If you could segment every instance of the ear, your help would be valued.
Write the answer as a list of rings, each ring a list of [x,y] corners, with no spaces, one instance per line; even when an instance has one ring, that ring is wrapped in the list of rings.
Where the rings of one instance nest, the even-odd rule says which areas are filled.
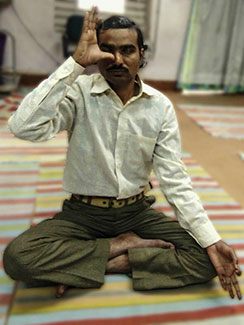
[[[144,48],[141,48],[140,52],[140,56],[144,58],[145,54],[145,52]]]
[[[145,62],[145,52],[143,48],[142,48],[140,52],[140,68],[142,68],[144,66]]]

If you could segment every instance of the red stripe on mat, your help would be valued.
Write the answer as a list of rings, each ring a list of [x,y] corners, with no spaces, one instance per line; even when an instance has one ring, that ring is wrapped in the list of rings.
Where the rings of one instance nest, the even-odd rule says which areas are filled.
[[[229,220],[227,219],[236,220],[243,220],[244,218],[244,214],[240,215],[237,215],[233,214],[235,215],[230,214],[226,215],[213,215],[212,217],[210,213],[209,215],[210,219],[213,220]]]
[[[231,248],[232,247],[235,249],[244,249],[244,244],[231,244]]]
[[[63,192],[63,191],[62,187],[58,188],[54,188],[48,189],[50,188],[44,189],[37,189],[37,193],[44,193],[59,192]]]
[[[12,215],[6,215],[0,216],[0,220],[22,220],[26,219],[29,220],[29,218],[33,217],[33,214],[16,214]]]
[[[204,206],[204,209],[208,211],[209,210],[243,210],[241,206],[237,205],[206,205],[208,206]],[[173,209],[169,206],[166,206],[162,207],[158,206],[160,207],[157,207],[157,209],[161,209],[165,211],[167,210],[170,211]],[[153,193],[152,194],[153,196]]]
[[[10,199],[0,200],[0,205],[3,204],[18,204],[33,203],[35,202],[36,198],[31,198],[29,199]]]
[[[59,161],[61,162],[53,162],[41,163],[41,167],[58,167],[56,166],[60,167],[64,167],[64,163],[65,165],[64,161]]]
[[[16,170],[14,171],[0,171],[0,175],[16,175],[14,174],[19,175],[34,174],[39,174],[39,170],[29,171],[20,171]]]
[[[8,244],[11,240],[15,238],[16,237],[0,237],[0,242],[1,246],[3,244]]]
[[[210,189],[215,188],[222,189],[218,184],[214,184],[213,186],[213,184],[209,184],[208,186],[208,184],[204,185],[200,184],[201,185],[197,185],[196,183],[197,182],[193,183],[193,187],[198,188],[198,187],[201,188],[212,188]],[[153,189],[157,189],[155,188],[159,189],[160,187],[160,185],[155,183],[153,183]]]
[[[244,257],[239,258],[238,256],[239,265],[240,264],[244,264]],[[232,246],[232,245],[231,244],[231,246]]]
[[[0,306],[3,305],[7,305],[9,304],[11,300],[12,294],[0,294]]]
[[[1,148],[1,154],[18,154],[22,155],[31,154],[47,154],[52,155],[61,154],[65,154],[67,150],[66,148],[51,148],[49,149],[45,148],[41,149],[37,148],[21,148],[17,147],[19,148]]]
[[[36,186],[37,184],[37,180],[36,182],[26,183],[6,183],[0,184],[0,188],[1,188],[8,187],[6,188],[12,187],[10,188],[17,187],[29,187]]]
[[[24,97],[25,96],[17,93],[13,93],[12,95],[11,93],[11,97],[19,98],[23,99]]]
[[[62,184],[62,180],[57,180],[55,181],[51,180],[53,181],[38,181],[37,184],[38,186],[49,185],[53,185]]]
[[[138,325],[154,323],[159,322],[162,324],[168,322],[184,321],[201,320],[207,319],[227,316],[231,315],[235,315],[244,313],[244,305],[242,305],[217,307],[215,308],[186,312],[179,312],[171,313],[140,316],[124,317],[109,319],[78,320],[74,321],[71,320],[67,321],[63,321],[44,323],[37,323],[40,325],[75,325],[79,324],[92,325]]]
[[[235,205],[237,204],[233,205],[208,205],[203,208],[206,210],[238,210],[243,208],[239,205]]]

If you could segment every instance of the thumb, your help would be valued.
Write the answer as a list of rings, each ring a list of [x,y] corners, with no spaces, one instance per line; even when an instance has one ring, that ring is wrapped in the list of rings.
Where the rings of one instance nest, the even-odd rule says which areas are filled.
[[[238,264],[236,265],[235,266],[235,272],[239,277],[242,273],[242,272]]]
[[[109,60],[114,61],[115,59],[114,55],[111,53],[109,53],[101,51],[101,55],[100,60]]]

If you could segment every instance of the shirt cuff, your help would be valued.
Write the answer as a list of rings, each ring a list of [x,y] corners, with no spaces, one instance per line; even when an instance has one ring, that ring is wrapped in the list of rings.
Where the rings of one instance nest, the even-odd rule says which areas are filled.
[[[205,248],[215,243],[221,239],[220,235],[218,234],[211,221],[209,220],[196,229],[194,229],[194,235],[191,231],[187,230],[186,230],[198,243],[201,247]]]

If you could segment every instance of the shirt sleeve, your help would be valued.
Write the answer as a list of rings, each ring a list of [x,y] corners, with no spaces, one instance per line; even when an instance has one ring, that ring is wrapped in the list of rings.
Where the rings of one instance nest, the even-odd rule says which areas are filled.
[[[74,98],[77,94],[74,83],[78,76],[84,71],[83,67],[76,63],[72,57],[70,57],[52,74],[24,98],[17,110],[9,119],[8,124],[11,131],[14,135],[20,138],[32,141],[39,142],[48,140],[55,136],[59,132],[65,130],[69,131],[72,128],[75,111]],[[74,89],[70,88],[73,84]]]
[[[221,239],[219,235],[216,231],[212,223],[209,219],[202,205],[198,196],[193,190],[190,179],[187,173],[186,168],[181,159],[181,144],[178,123],[176,118],[174,109],[171,103],[168,101],[165,107],[165,112],[161,130],[158,137],[153,156],[153,165],[154,171],[159,181],[160,187],[167,200],[174,210],[176,216],[181,226],[199,243],[201,247],[207,247],[210,245],[215,243]]]

